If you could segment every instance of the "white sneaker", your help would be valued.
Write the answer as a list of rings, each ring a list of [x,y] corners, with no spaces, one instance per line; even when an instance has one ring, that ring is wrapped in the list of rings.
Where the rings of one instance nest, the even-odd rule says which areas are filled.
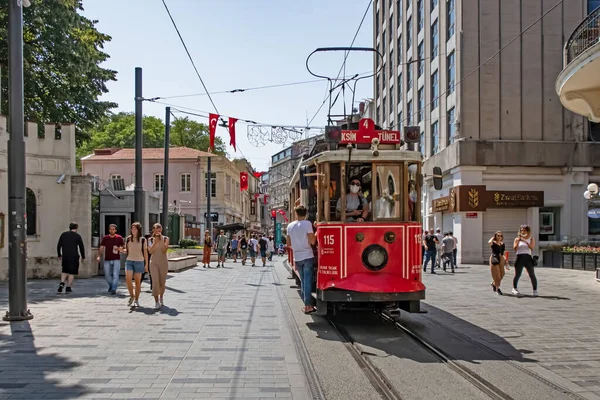
[[[139,301],[135,300],[137,301],[134,301],[134,307],[140,307],[140,305]]]
[[[130,297],[127,304],[131,307],[134,301],[134,298],[132,297]]]
[[[537,290],[533,290],[533,296],[536,297],[538,296],[538,291]]]
[[[519,291],[515,288],[512,289],[512,294],[517,295],[521,294],[519,292]]]
[[[160,302],[156,302],[154,309],[154,310],[158,310],[162,307],[161,306]]]

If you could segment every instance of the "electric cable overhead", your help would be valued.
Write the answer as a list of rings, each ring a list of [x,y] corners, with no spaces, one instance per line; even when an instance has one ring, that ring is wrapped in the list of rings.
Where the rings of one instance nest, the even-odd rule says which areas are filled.
[[[411,121],[413,116],[424,110],[437,100],[448,93],[452,88],[452,90],[469,77],[480,69],[490,61],[501,53],[505,49],[523,35],[546,16],[564,2],[564,0],[559,0],[557,4],[556,4],[545,12],[511,40],[477,67],[462,78],[449,88],[448,88],[424,106],[397,123],[388,128],[392,129],[407,121]]]
[[[374,0],[370,0],[368,5],[362,18],[355,34],[351,43],[350,47],[354,47],[353,46],[356,40],[364,22]],[[325,97],[321,105],[307,124],[308,127],[313,121],[321,110],[332,94],[331,89]],[[343,62],[337,75],[335,80],[337,81],[345,67],[347,59],[349,55],[348,50],[345,54]]]
[[[184,98],[191,97],[204,96],[218,94],[232,94],[260,90],[276,88],[294,86],[315,83],[323,81],[323,79],[314,79],[316,80],[311,80],[276,84],[260,86],[244,88],[239,88],[228,90],[206,93],[206,92],[181,95],[165,96],[160,96],[151,98],[154,100],[164,100],[178,98]],[[366,74],[371,72],[366,72],[359,74],[361,75]]]
[[[183,46],[194,69],[196,74],[200,81],[216,113],[220,115],[219,111],[208,90],[199,72],[183,38],[176,23],[173,18],[165,0],[161,0],[176,31]],[[239,152],[245,159],[246,157],[239,146],[236,146],[236,152]],[[226,128],[229,133],[229,130],[223,118],[220,117],[222,123]]]

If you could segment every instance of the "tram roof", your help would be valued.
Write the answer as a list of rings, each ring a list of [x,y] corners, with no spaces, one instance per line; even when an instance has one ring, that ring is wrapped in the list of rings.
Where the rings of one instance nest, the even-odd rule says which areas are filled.
[[[379,156],[374,156],[371,149],[352,149],[350,162],[368,163],[369,162],[417,162],[422,161],[422,155],[419,151],[403,150],[379,150]],[[321,152],[300,162],[295,170],[291,180],[292,186],[298,177],[300,167],[304,165],[310,165],[314,163],[335,162],[348,162],[349,149],[339,149],[337,150],[327,151]]]

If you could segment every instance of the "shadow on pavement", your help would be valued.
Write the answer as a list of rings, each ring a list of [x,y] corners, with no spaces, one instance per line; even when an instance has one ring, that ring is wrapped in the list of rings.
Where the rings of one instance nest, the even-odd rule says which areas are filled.
[[[34,344],[35,340],[29,321],[10,323],[11,335],[0,334],[0,385],[0,393],[4,396],[32,399],[40,399],[47,395],[51,396],[56,399],[67,399],[80,397],[93,391],[80,384],[66,384],[53,379],[49,379],[47,375],[58,372],[66,373],[70,370],[74,370],[81,365],[54,353],[40,354],[43,349],[37,349]],[[67,345],[65,345],[65,353],[68,353]]]
[[[537,295],[539,296],[527,295],[523,294],[515,295],[511,293],[504,293],[503,296],[515,298],[529,298],[536,299],[534,298],[553,300],[571,300],[571,299],[567,297],[555,296],[545,296]]]
[[[537,362],[536,360],[525,358],[523,354],[529,354],[531,351],[515,349],[505,338],[434,307],[426,306],[431,313],[427,316],[416,314],[403,313],[398,321],[419,336],[445,353],[447,357],[453,360],[478,364],[483,361],[505,361],[509,358],[521,362]],[[362,346],[364,351],[372,355],[380,357],[395,357],[412,360],[421,363],[436,363],[443,362],[422,349],[420,345],[403,332],[397,329],[390,323],[384,322],[379,315],[372,312],[341,312],[335,318],[336,324],[347,331],[354,342]],[[306,324],[310,329],[316,332],[319,338],[326,340],[341,341],[324,318],[317,316],[312,316],[314,322]],[[437,322],[435,318],[443,316],[443,325]],[[477,341],[488,343],[483,345],[469,338],[477,338]],[[451,330],[444,329],[444,326],[452,326]]]

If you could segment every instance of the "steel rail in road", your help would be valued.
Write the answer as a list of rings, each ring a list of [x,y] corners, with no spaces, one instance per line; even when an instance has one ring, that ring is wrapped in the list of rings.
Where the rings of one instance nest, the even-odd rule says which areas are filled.
[[[381,313],[380,316],[385,321],[394,324],[394,327],[404,333],[422,347],[426,349],[432,354],[448,366],[452,370],[461,376],[491,398],[495,400],[514,400],[514,398],[504,392],[487,380],[469,368],[453,360],[445,353],[437,347],[426,340],[421,336],[417,334],[412,330],[388,315]]]
[[[388,380],[383,372],[371,362],[367,355],[366,356],[360,347],[352,338],[345,328],[335,323],[333,319],[328,317],[327,320],[332,327],[344,342],[343,344],[350,353],[374,388],[381,396],[385,400],[404,400],[394,387],[392,383]]]

